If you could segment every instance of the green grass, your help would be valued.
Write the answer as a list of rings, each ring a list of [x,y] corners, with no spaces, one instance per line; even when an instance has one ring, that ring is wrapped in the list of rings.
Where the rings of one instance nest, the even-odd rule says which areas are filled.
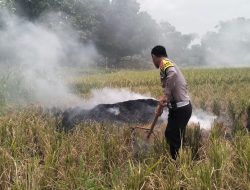
[[[227,113],[232,120],[234,129],[230,139],[225,134],[224,126],[220,123],[216,124],[208,137],[201,141],[199,128],[190,129],[187,133],[187,141],[184,145],[176,162],[171,160],[165,141],[158,140],[136,160],[133,155],[131,130],[128,125],[118,126],[114,124],[100,124],[93,122],[82,123],[73,131],[68,134],[55,130],[59,124],[57,119],[45,113],[40,107],[28,106],[20,110],[3,111],[0,120],[0,189],[115,189],[236,189],[250,189],[250,136],[244,128],[246,121],[246,109],[250,102],[250,69],[222,69],[216,70],[200,69],[184,70],[189,86],[193,103],[196,108],[201,108],[218,114]],[[87,97],[92,89],[106,87],[117,88],[126,88],[139,93],[148,93],[157,98],[162,94],[157,70],[147,71],[123,71],[116,72],[86,75],[72,78],[67,81],[81,97]],[[1,81],[2,100],[8,91],[2,85],[5,81]],[[11,103],[11,99],[6,99],[0,104],[8,107]]]

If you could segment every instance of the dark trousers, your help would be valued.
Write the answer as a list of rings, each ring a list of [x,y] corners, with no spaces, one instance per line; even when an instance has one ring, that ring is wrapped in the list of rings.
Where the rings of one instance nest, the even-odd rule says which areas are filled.
[[[191,103],[187,105],[186,106],[174,109],[169,109],[168,122],[167,127],[165,131],[165,135],[168,145],[169,143],[170,148],[170,152],[173,159],[176,160],[176,158],[178,154],[178,152],[181,146],[181,144],[184,139],[186,127],[189,120],[192,114],[192,107]]]

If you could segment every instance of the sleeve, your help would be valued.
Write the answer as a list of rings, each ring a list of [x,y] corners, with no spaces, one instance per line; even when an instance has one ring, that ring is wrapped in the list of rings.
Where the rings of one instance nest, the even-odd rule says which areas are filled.
[[[165,70],[166,77],[165,77],[164,81],[164,85],[163,92],[166,96],[169,101],[172,94],[173,87],[175,86],[175,77],[177,72],[175,68],[176,67],[169,67],[169,68]]]
[[[169,68],[174,67],[174,64],[169,60],[163,60],[161,64],[160,63],[160,68],[161,72],[162,72],[166,75],[168,74],[166,73]]]

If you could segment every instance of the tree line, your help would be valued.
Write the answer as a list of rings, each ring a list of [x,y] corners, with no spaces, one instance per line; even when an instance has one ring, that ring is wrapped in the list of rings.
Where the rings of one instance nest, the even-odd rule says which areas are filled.
[[[57,13],[57,18],[53,23],[52,27],[61,23],[70,24],[80,37],[81,44],[93,43],[98,51],[105,59],[110,66],[116,65],[127,57],[139,57],[144,60],[149,58],[149,54],[150,50],[154,45],[159,44],[166,46],[169,56],[181,65],[186,66],[194,66],[209,65],[216,66],[222,64],[231,66],[235,64],[240,60],[241,64],[246,65],[250,62],[250,58],[247,53],[250,49],[250,36],[249,38],[250,19],[243,18],[239,18],[219,23],[216,31],[209,32],[201,38],[200,43],[192,45],[193,40],[198,36],[195,34],[183,34],[175,29],[175,27],[168,22],[158,23],[146,12],[141,12],[139,3],[135,0],[63,0],[1,0],[0,6],[6,8],[17,15],[25,18],[33,22],[41,20],[46,13],[52,12]]]

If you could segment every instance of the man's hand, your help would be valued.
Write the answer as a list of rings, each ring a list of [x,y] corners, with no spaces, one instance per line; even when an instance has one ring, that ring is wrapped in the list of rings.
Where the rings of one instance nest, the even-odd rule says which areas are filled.
[[[161,98],[160,96],[159,103],[162,107],[166,106],[167,102],[167,97],[166,96],[162,96]]]
[[[164,106],[168,105],[167,104],[167,97],[166,96],[162,96],[161,98],[160,96],[159,102],[158,100],[159,104],[156,109],[155,112],[155,113],[157,116],[161,116],[162,115]]]
[[[159,104],[156,109],[155,112],[155,113],[158,117],[162,115],[163,111],[163,106],[162,106]]]

